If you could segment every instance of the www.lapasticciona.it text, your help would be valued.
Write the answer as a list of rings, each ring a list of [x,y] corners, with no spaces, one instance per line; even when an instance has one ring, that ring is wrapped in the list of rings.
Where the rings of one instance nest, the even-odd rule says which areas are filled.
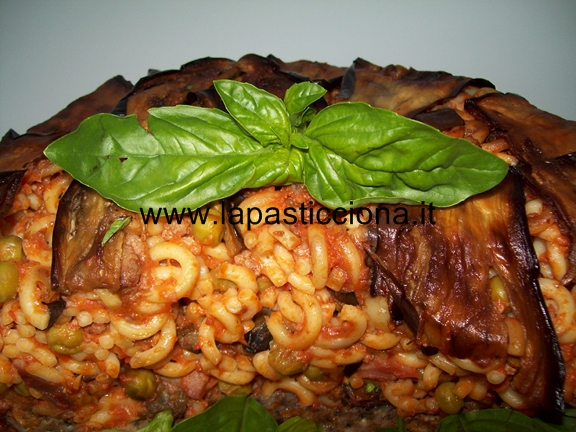
[[[433,211],[437,208],[431,203],[427,205],[422,201],[419,217],[410,219],[407,206],[393,206],[389,208],[385,206],[379,206],[374,208],[364,207],[359,207],[348,210],[340,207],[333,209],[314,206],[311,201],[308,207],[304,202],[298,207],[288,207],[281,209],[274,207],[263,209],[256,207],[249,207],[245,209],[241,207],[234,207],[226,212],[222,212],[220,220],[208,217],[209,208],[205,207],[194,210],[187,208],[180,209],[163,207],[157,208],[140,209],[142,219],[145,224],[149,223],[158,224],[163,217],[168,224],[180,224],[187,218],[192,224],[219,223],[223,224],[227,222],[233,225],[246,224],[248,231],[254,226],[263,223],[271,225],[281,223],[292,225],[299,222],[305,225],[310,224],[327,224],[332,221],[336,224],[355,224],[366,225],[373,222],[399,225],[408,224],[435,224]],[[353,208],[353,201],[349,203]]]

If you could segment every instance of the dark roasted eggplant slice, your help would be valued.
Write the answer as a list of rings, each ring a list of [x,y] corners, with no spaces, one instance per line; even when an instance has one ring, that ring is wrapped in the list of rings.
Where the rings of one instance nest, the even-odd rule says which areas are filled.
[[[346,67],[337,67],[324,63],[303,60],[291,62],[285,62],[271,55],[267,58],[279,66],[277,67],[284,71],[296,73],[301,76],[314,81],[319,80],[332,80],[342,76],[346,71]]]
[[[120,76],[116,76],[104,83],[93,92],[76,100],[50,119],[31,128],[24,134],[16,137],[12,135],[5,135],[0,144],[0,171],[20,170],[36,159],[43,156],[42,152],[51,142],[76,129],[82,120],[94,114],[110,112],[115,105],[132,87],[130,83]]]
[[[249,83],[254,85],[281,98],[283,98],[287,89],[294,84],[307,79],[290,74],[282,71],[274,61],[254,54],[250,54],[241,58],[238,62],[238,68],[243,72],[237,79],[240,81]]]
[[[378,260],[399,282],[405,290],[407,298],[418,312],[419,320],[416,341],[420,346],[437,348],[443,353],[457,358],[470,359],[482,367],[494,359],[507,358],[508,333],[504,315],[493,302],[490,286],[490,270],[494,271],[501,279],[507,292],[514,317],[521,323],[526,340],[526,349],[517,373],[511,382],[514,388],[529,399],[533,409],[541,409],[553,413],[562,412],[564,368],[559,346],[538,285],[538,262],[530,241],[524,209],[524,197],[521,179],[516,173],[510,173],[502,184],[488,192],[474,197],[454,207],[436,210],[433,219],[435,223],[395,225],[381,221],[379,228]],[[419,220],[419,209],[415,206],[413,214],[409,214],[409,221]]]
[[[357,59],[344,75],[340,93],[336,101],[362,101],[374,106],[394,111],[406,117],[412,117],[439,101],[456,95],[465,85],[495,88],[490,82],[482,79],[471,79],[466,77],[454,76],[445,72],[425,72],[407,69],[402,66],[390,65],[384,68],[373,64],[362,59]]]
[[[0,172],[0,219],[3,219],[11,208],[14,198],[24,176],[25,170],[14,171]]]
[[[454,127],[461,126],[465,124],[463,120],[454,110],[450,109],[443,109],[441,110],[433,111],[421,113],[414,116],[414,119],[422,122],[438,129],[442,131],[448,130]]]
[[[292,72],[292,66],[297,69],[304,67],[303,63],[299,65],[285,64],[279,60],[272,57],[267,58],[253,54],[249,54],[236,61],[220,58],[205,58],[183,65],[180,70],[165,71],[143,78],[135,85],[134,89],[126,99],[126,114],[136,114],[141,124],[146,128],[147,122],[148,109],[155,107],[189,104],[208,107],[215,107],[224,108],[219,104],[220,98],[213,89],[213,81],[219,79],[232,79],[252,84],[283,99],[286,90],[293,84],[310,79]],[[288,69],[284,70],[285,65]]]
[[[189,93],[203,91],[211,88],[214,80],[224,78],[232,78],[239,73],[235,67],[236,62],[222,58],[204,58],[183,65],[179,70],[164,71],[141,79],[136,83],[133,90],[126,98],[126,114],[136,114],[141,124],[146,127],[147,121],[148,109],[156,107],[177,105],[186,103]]]
[[[48,325],[48,329],[52,327],[61,315],[64,310],[66,306],[66,302],[62,299],[57,300],[46,304],[48,308],[50,315],[50,317]]]
[[[119,231],[102,247],[102,239],[114,220],[128,215],[129,213],[100,196],[97,192],[77,182],[73,182],[61,200],[57,214],[53,237],[52,288],[62,293],[70,294],[76,291],[86,291],[98,288],[105,288],[113,292],[136,284],[140,276],[139,262],[130,247],[125,245],[125,235],[123,231]]]
[[[538,109],[519,96],[511,94],[492,93],[479,98],[466,100],[466,109],[478,119],[485,121],[490,126],[491,134],[487,141],[492,137],[496,138],[503,137],[510,143],[510,153],[521,161],[518,167],[523,176],[528,187],[550,204],[554,211],[563,234],[570,237],[569,268],[561,282],[566,285],[576,281],[576,174],[576,160],[567,156],[576,152],[576,122],[566,120]]]

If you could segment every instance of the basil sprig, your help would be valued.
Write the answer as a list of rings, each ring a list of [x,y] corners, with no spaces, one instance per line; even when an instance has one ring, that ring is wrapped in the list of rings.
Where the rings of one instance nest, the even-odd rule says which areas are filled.
[[[46,148],[45,155],[77,179],[128,210],[137,212],[141,208],[173,207],[195,209],[215,200],[230,196],[244,188],[304,183],[313,197],[325,206],[348,208],[367,203],[432,203],[439,207],[454,205],[470,196],[492,188],[502,180],[509,168],[505,162],[465,140],[452,138],[426,125],[360,102],[336,103],[316,113],[309,105],[327,92],[315,83],[298,83],[287,90],[284,100],[249,84],[228,80],[213,82],[229,113],[215,109],[181,106],[149,109],[148,131],[141,127],[134,116],[120,117],[108,114],[99,114],[84,120],[76,131],[59,139]]]
[[[125,217],[120,217],[113,221],[109,228],[106,232],[102,239],[101,244],[103,246],[109,241],[112,236],[130,224],[132,218],[129,216]]]

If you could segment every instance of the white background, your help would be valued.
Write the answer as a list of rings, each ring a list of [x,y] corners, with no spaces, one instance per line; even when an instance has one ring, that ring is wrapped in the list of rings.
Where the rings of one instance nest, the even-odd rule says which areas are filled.
[[[305,0],[290,1],[238,0],[207,1],[113,0],[88,1],[72,0],[0,0],[0,136],[10,128],[20,133],[51,116],[78,97],[90,92],[110,77],[120,74],[134,83],[150,69],[176,69],[182,64],[204,56],[238,58],[247,53],[272,54],[286,61],[306,59],[347,66],[359,56],[381,66],[393,63],[425,70],[443,70],[455,74],[489,79],[500,91],[519,93],[541,108],[572,120],[576,119],[576,0],[477,1]]]

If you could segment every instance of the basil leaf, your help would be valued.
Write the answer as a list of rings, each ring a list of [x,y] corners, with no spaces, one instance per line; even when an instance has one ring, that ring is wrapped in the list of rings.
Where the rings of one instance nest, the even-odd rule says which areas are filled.
[[[346,161],[333,152],[327,149],[318,143],[311,143],[309,147],[309,156],[305,161],[305,167],[304,182],[311,196],[324,205],[331,208],[341,207],[348,209],[360,205],[381,202],[385,202],[389,204],[404,203],[412,204],[418,200],[403,199],[401,192],[413,192],[407,187],[397,193],[400,197],[394,196],[397,192],[393,189],[388,189],[363,185],[356,182],[346,174]],[[353,167],[354,170],[361,171],[358,167]],[[402,186],[401,181],[398,185]]]
[[[324,96],[327,92],[324,88],[317,84],[309,82],[303,82],[292,85],[285,93],[284,101],[289,114],[294,114],[302,112],[312,103]]]
[[[109,228],[106,232],[102,240],[101,245],[104,246],[112,236],[122,229],[130,224],[132,218],[129,216],[123,217],[118,218],[111,224]]]
[[[312,120],[316,114],[315,110],[309,107],[309,105],[324,96],[326,90],[317,84],[309,82],[302,82],[291,86],[285,93],[284,101],[293,127],[299,128]]]
[[[151,133],[146,132],[138,123],[135,116],[119,117],[101,113],[82,122],[77,130],[52,143],[45,151],[46,156],[81,182],[97,190],[101,195],[114,201],[120,206],[135,212],[142,208],[172,207],[183,208],[198,208],[209,202],[230,196],[246,186],[256,172],[255,161],[273,157],[274,150],[264,147],[257,141],[247,136],[228,114],[215,110],[186,106],[168,108],[151,109],[148,124]]]
[[[141,127],[134,116],[120,118],[106,113],[87,118],[76,131],[52,143],[43,153],[81,182],[93,188],[122,207],[137,212],[142,208],[174,207],[196,209],[212,201],[228,197],[241,189],[304,182],[313,197],[328,207],[349,207],[370,203],[432,203],[439,207],[452,205],[492,187],[502,180],[509,168],[505,162],[466,141],[450,138],[430,127],[363,103],[335,104],[317,114],[309,107],[300,112],[302,121],[312,120],[303,134],[304,126],[292,130],[284,102],[276,97],[251,85],[234,81],[215,81],[231,115],[215,109],[184,106],[151,109],[148,118],[149,132]],[[315,84],[307,83],[292,90],[288,97],[293,111],[324,93]]]
[[[463,139],[455,139],[447,136],[429,126],[403,117],[390,111],[372,107],[364,103],[351,102],[332,105],[322,110],[314,117],[304,135],[318,142],[323,146],[330,161],[319,162],[320,153],[316,151],[315,165],[331,166],[331,172],[323,173],[330,183],[316,188],[330,190],[329,204],[339,206],[352,200],[356,202],[365,198],[362,194],[366,187],[379,189],[380,193],[369,193],[376,202],[394,202],[398,200],[423,201],[441,207],[454,205],[472,195],[486,191],[500,182],[508,172],[508,166],[504,161]],[[352,183],[362,187],[354,188]]]
[[[270,154],[266,153],[261,153],[254,161],[255,170],[252,178],[246,185],[246,187],[253,188],[261,187],[271,185],[285,185],[293,183],[304,183],[304,163],[306,156],[301,150],[294,148],[288,149],[279,145],[271,147],[272,152]]]
[[[308,123],[316,116],[316,112],[313,108],[309,107],[302,113],[301,123]]]
[[[482,432],[486,431],[501,432],[516,432],[520,430],[524,432],[535,432],[574,431],[576,427],[576,418],[565,415],[562,419],[562,424],[556,424],[546,423],[537,418],[531,418],[524,415],[519,412],[508,409],[488,409],[467,412],[449,416],[443,419],[439,425],[438,432]]]
[[[153,132],[156,139],[162,143],[162,147],[167,153],[176,154],[190,154],[192,150],[197,154],[235,154],[240,150],[245,152],[262,150],[262,145],[251,137],[247,136],[245,132],[229,114],[217,109],[195,107],[182,105],[180,106],[151,109],[148,121],[149,129]]]
[[[279,143],[288,147],[291,130],[291,124],[284,102],[275,96],[250,84],[231,80],[216,80],[214,85],[229,113],[249,134],[265,146],[274,143]]]
[[[283,423],[278,427],[277,432],[323,432],[324,430],[319,427],[314,421],[307,419],[302,418],[297,416],[291,418]]]
[[[275,432],[277,429],[277,424],[273,417],[253,398],[241,397],[228,397],[221,400],[204,412],[189,418],[176,425],[171,432],[250,432],[254,431],[265,432]]]
[[[174,422],[173,416],[171,410],[167,410],[157,413],[150,423],[146,426],[142,428],[137,430],[136,432],[170,432],[172,428],[173,420]],[[104,430],[101,432],[121,432],[116,430]]]

